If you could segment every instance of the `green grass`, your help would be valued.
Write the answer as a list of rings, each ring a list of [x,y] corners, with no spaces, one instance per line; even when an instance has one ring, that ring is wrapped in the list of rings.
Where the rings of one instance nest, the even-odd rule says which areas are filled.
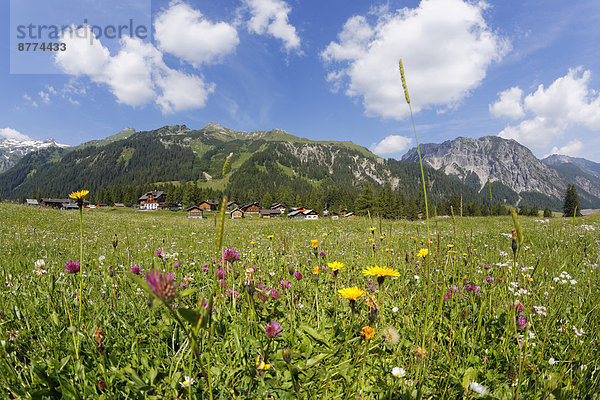
[[[517,260],[513,264],[510,234],[513,224],[510,217],[470,218],[438,218],[431,221],[432,238],[431,253],[423,260],[416,256],[427,233],[424,222],[321,219],[317,221],[264,220],[260,219],[226,220],[224,246],[240,251],[240,260],[227,265],[217,260],[215,218],[192,220],[180,212],[97,209],[84,211],[84,261],[79,274],[64,274],[65,261],[79,259],[79,214],[1,203],[0,208],[0,382],[1,398],[89,398],[118,399],[212,398],[349,399],[414,399],[418,398],[559,399],[599,398],[599,250],[600,214],[578,219],[556,218],[546,223],[537,218],[519,217],[526,238]],[[166,307],[130,269],[131,265],[174,273],[179,295]],[[363,288],[377,300],[378,312],[370,311],[365,296],[357,300],[354,312],[336,290],[352,286]],[[363,276],[362,269],[376,264],[399,271],[399,278],[387,278],[377,293],[377,278]],[[283,325],[281,335],[269,340],[264,325],[273,320]],[[336,259],[345,265],[335,277],[322,267]],[[77,325],[79,280],[83,286],[82,324]],[[376,336],[367,340],[359,333],[366,325],[373,327]],[[407,375],[400,379],[390,373],[395,366],[405,369]],[[190,391],[180,385],[186,375],[195,379]],[[475,381],[488,390],[481,396],[470,387]],[[249,266],[256,266],[252,284],[246,284]],[[226,272],[223,282],[216,278],[220,262]],[[211,315],[201,304],[214,297]],[[443,297],[455,285],[457,291],[445,302]],[[292,286],[284,293],[280,281],[287,280]],[[522,315],[528,324],[522,329],[516,321]],[[196,355],[191,355],[191,339],[198,344]],[[33,264],[44,259],[44,274]],[[290,349],[289,365],[284,358],[284,349]],[[269,290],[277,289],[279,298],[273,298]],[[163,259],[154,255],[161,248]],[[310,240],[319,240],[315,250]],[[320,274],[311,274],[316,265]]]

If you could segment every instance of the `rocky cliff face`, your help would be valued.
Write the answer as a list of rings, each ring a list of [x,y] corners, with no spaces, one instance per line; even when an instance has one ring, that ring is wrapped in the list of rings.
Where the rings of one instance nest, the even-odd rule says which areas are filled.
[[[533,191],[557,198],[563,198],[566,188],[566,184],[557,171],[547,166],[534,156],[530,150],[513,140],[508,140],[494,136],[489,136],[475,139],[461,137],[441,144],[425,144],[421,146],[421,154],[424,161],[429,165],[450,175],[456,176],[464,182],[481,189],[486,184],[488,179],[492,182],[501,182],[518,193],[525,191]],[[402,161],[418,162],[418,151],[414,148],[402,157]]]

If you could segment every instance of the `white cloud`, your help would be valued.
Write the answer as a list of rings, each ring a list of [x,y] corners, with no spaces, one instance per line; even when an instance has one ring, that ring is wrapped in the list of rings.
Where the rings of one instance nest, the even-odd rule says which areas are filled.
[[[226,55],[234,51],[239,43],[237,31],[234,26],[224,22],[213,23],[207,20],[200,11],[192,8],[187,4],[179,1],[172,1],[168,9],[157,15],[154,22],[155,36],[158,48],[163,51],[167,52],[187,61],[197,68],[202,64],[218,62]]]
[[[19,140],[21,141],[32,140],[30,137],[12,128],[0,128],[0,137]]]
[[[600,96],[595,90],[588,88],[591,74],[588,70],[584,71],[580,68],[570,69],[566,75],[557,79],[549,86],[539,85],[535,92],[528,94],[524,99],[522,103],[524,115],[528,117],[517,125],[510,125],[506,127],[498,134],[502,137],[514,139],[527,146],[541,148],[548,146],[556,140],[560,139],[571,129],[575,127],[582,127],[595,132],[600,131]],[[572,141],[564,147],[568,151],[578,151],[576,143]],[[494,108],[495,104],[490,109]]]
[[[162,94],[157,98],[156,102],[160,106],[164,113],[170,113],[182,110],[204,107],[209,94],[215,91],[215,84],[207,84],[202,80],[195,76],[188,75],[179,71],[172,70],[168,70],[157,79],[157,84],[162,90]]]
[[[200,76],[188,75],[170,68],[164,63],[161,51],[149,43],[144,43],[139,39],[126,36],[120,41],[121,47],[118,53],[112,57],[106,47],[94,37],[91,44],[88,36],[82,33],[78,35],[65,35],[62,40],[67,43],[68,51],[56,53],[56,64],[68,73],[87,76],[96,84],[105,84],[116,97],[118,102],[132,106],[140,106],[154,101],[165,114],[204,106],[208,96],[214,89],[214,84],[206,83]],[[65,89],[65,95],[71,103],[79,103],[70,97],[69,93],[85,93],[85,88],[81,89],[71,85]],[[85,59],[92,56],[93,60]],[[79,29],[88,29],[86,26]]]
[[[43,92],[45,91],[41,91],[38,93],[43,102],[47,104],[51,102],[50,101],[49,93]]]
[[[414,111],[434,107],[443,109],[455,106],[474,89],[480,85],[490,64],[500,59],[508,49],[508,43],[491,31],[482,16],[486,6],[484,2],[475,3],[458,0],[422,0],[417,9],[404,9],[393,12],[381,11],[375,23],[370,24],[365,16],[354,16],[346,22],[336,42],[331,42],[321,54],[322,60],[336,65],[336,72],[343,72],[339,77],[347,87],[346,95],[361,98],[367,115],[401,119],[408,115],[408,107],[405,103],[398,67],[398,59],[403,59],[407,82]],[[329,79],[337,77],[329,73]]]
[[[399,153],[405,150],[412,143],[412,139],[403,136],[397,135],[389,135],[377,143],[373,143],[370,147],[371,151],[376,154],[381,155],[387,155]]]
[[[575,139],[570,141],[565,145],[559,148],[556,146],[553,147],[549,155],[556,154],[566,155],[576,157],[580,156],[581,151],[584,149],[584,143],[579,140]]]
[[[283,41],[284,46],[287,51],[300,49],[301,41],[294,26],[288,23],[288,15],[291,11],[291,7],[283,0],[244,0],[244,2],[249,8],[252,16],[248,23],[248,27],[249,31],[260,35],[268,34]]]
[[[499,94],[499,100],[488,107],[492,115],[496,117],[508,117],[512,119],[518,119],[524,117],[525,115],[522,102],[523,90],[518,87],[513,87],[500,93]]]

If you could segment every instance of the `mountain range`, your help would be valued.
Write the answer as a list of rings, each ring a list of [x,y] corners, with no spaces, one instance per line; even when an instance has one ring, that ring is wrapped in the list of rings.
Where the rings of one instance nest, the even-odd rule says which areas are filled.
[[[10,169],[13,166],[25,155],[38,150],[49,148],[66,148],[70,146],[57,143],[53,138],[41,141],[31,140],[21,140],[10,138],[0,138],[0,172]]]
[[[68,148],[52,141],[40,142],[19,153],[17,143],[0,148],[12,155],[11,164],[0,176],[0,198],[15,198],[41,193],[48,195],[61,195],[77,188],[99,190],[118,185],[176,184],[192,182],[200,188],[227,191],[237,199],[255,199],[267,192],[281,196],[292,193],[302,197],[336,187],[356,193],[367,184],[377,191],[385,186],[409,196],[419,196],[420,174],[416,149],[411,149],[400,161],[380,158],[365,148],[348,141],[314,141],[292,135],[282,130],[240,132],[212,123],[199,130],[193,130],[184,125],[166,126],[155,130],[138,132],[131,127],[107,138]],[[487,180],[491,181],[493,201],[509,204],[525,204],[560,209],[568,182],[576,185],[584,208],[600,206],[600,165],[587,160],[554,155],[540,161],[525,147],[514,141],[495,137],[483,137],[478,139],[459,138],[439,144],[421,144],[429,195],[433,200],[462,195],[465,199],[484,202],[488,199]],[[223,176],[222,169],[224,161],[233,152],[229,175]]]

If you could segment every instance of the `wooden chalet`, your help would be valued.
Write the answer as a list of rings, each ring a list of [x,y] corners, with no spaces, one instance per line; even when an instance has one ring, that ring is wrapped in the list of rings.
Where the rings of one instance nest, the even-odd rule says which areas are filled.
[[[61,209],[66,205],[70,204],[70,199],[60,199],[46,198],[42,198],[41,201],[40,205],[43,207],[53,208],[57,209]]]
[[[186,210],[188,218],[193,218],[202,219],[203,217],[203,209],[202,209],[197,206],[192,206]]]
[[[152,191],[148,192],[139,198],[138,201],[141,210],[142,209],[155,210],[162,207],[166,201],[167,193],[163,191]]]
[[[40,205],[37,199],[26,199],[24,204],[26,204],[28,206],[38,206]]]
[[[318,219],[318,213],[314,210],[302,208],[293,211],[287,214],[288,218],[290,218],[298,220],[313,220]]]
[[[230,216],[231,214],[231,219],[239,219],[244,218],[244,211],[243,211],[239,208],[235,208],[235,209],[231,211]]]
[[[343,209],[344,210],[341,210],[340,214],[342,217],[346,217],[345,216],[348,212],[348,210],[347,209]]]
[[[229,201],[226,206],[228,208],[226,209],[233,210],[239,208],[239,204],[237,202],[233,201]]]
[[[345,218],[352,219],[356,218],[356,215],[352,212],[347,212],[342,216]]]
[[[280,214],[284,213],[286,211],[287,207],[285,204],[279,203],[273,203],[270,208],[273,210],[279,210]]]
[[[260,217],[263,218],[274,218],[280,216],[281,214],[280,210],[276,209],[261,209],[259,212]]]
[[[260,206],[258,202],[253,202],[243,206],[241,209],[246,213],[259,213],[260,209]]]
[[[218,210],[219,206],[219,202],[218,201],[208,200],[204,200],[197,205],[199,208],[205,211],[214,211]]]

